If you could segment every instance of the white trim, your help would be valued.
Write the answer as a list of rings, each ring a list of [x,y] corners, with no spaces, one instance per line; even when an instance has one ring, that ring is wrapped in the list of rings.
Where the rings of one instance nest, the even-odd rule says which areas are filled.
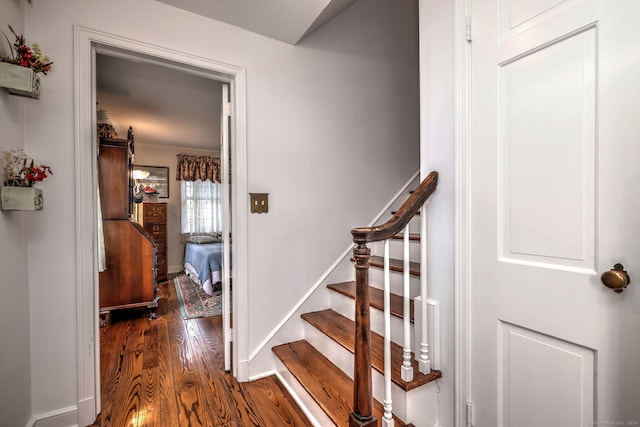
[[[76,253],[78,376],[78,402],[94,399],[96,415],[100,410],[99,347],[97,273],[97,256],[94,250],[96,241],[96,205],[94,196],[96,163],[95,144],[90,142],[96,140],[94,85],[94,60],[96,50],[113,55],[142,55],[149,61],[160,61],[164,66],[168,60],[184,71],[231,83],[233,111],[232,130],[233,187],[231,196],[235,214],[232,227],[233,237],[236,243],[233,260],[234,282],[233,321],[236,331],[233,359],[234,375],[241,381],[246,381],[247,337],[247,213],[246,109],[246,69],[206,58],[81,26],[74,25],[75,48],[74,55],[75,143]],[[78,420],[83,425],[90,424],[94,420]],[[245,373],[244,377],[237,372]]]
[[[250,377],[249,376],[248,381],[251,382],[265,378],[266,378],[272,375],[276,375],[276,371],[274,370],[270,370],[272,371],[267,371]]]
[[[25,426],[28,427],[64,427],[77,426],[78,418],[78,412],[76,406],[70,406],[68,407],[62,408],[44,413],[31,416]]]
[[[455,427],[463,427],[467,425],[466,415],[467,403],[471,397],[470,352],[471,352],[470,339],[471,334],[469,304],[470,295],[469,268],[469,221],[470,217],[469,192],[469,167],[468,163],[469,147],[469,137],[471,70],[471,43],[467,41],[467,24],[472,11],[471,0],[456,0],[454,9],[455,113],[455,217],[454,221],[455,231],[454,243],[455,247],[454,274],[454,416]]]
[[[283,385],[305,415],[310,423],[315,427],[319,427],[328,426],[334,423],[328,423],[324,422],[329,418],[325,416],[325,418],[322,423],[317,420],[316,415],[308,407],[305,401],[289,383],[280,372],[276,371],[275,374],[278,379]],[[293,382],[298,380],[292,377]]]
[[[225,371],[229,371],[232,365],[231,358],[231,345],[232,340],[231,323],[231,300],[230,289],[231,283],[230,266],[228,261],[230,260],[231,214],[229,183],[229,177],[228,173],[229,169],[230,143],[230,111],[225,107],[229,105],[230,93],[230,84],[222,84],[221,115],[220,132],[221,130],[220,141],[222,170],[222,239],[223,243],[222,288],[223,299],[222,304],[223,311],[222,315],[224,366]]]
[[[96,399],[93,397],[78,401],[78,407],[77,411],[78,413],[77,417],[79,425],[87,425],[95,420],[95,414],[99,411],[96,411]],[[86,422],[87,420],[91,420],[90,422]],[[100,383],[97,384],[100,386]]]
[[[265,338],[249,356],[249,362],[255,358],[278,332],[295,314],[304,303],[317,289],[326,279],[338,265],[353,249],[352,243],[321,276],[316,282],[269,334]],[[395,195],[390,200],[385,206],[368,225],[373,226],[389,209],[391,206],[419,175],[419,171],[416,171]]]

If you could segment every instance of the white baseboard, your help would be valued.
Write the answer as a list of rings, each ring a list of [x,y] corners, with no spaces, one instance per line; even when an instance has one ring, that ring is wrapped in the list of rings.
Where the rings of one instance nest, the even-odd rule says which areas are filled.
[[[273,371],[269,371],[263,372],[259,374],[249,377],[248,381],[251,382],[265,378],[276,374],[275,370]]]
[[[184,268],[182,265],[176,265],[178,266],[173,265],[175,266],[168,266],[167,270],[168,274],[173,274],[182,272]]]
[[[278,358],[274,356],[276,360],[276,375],[308,419],[314,427],[327,427],[335,425],[327,415],[306,391],[302,385],[298,381],[287,369]]]
[[[239,360],[238,362],[236,374],[236,379],[240,382],[247,382],[249,379],[249,361],[247,360]]]
[[[97,412],[96,409],[96,399],[93,397],[78,401],[78,424],[82,426],[93,424],[95,420]]]
[[[25,427],[78,427],[78,408],[74,406],[69,407],[63,408],[56,410],[47,412],[42,414],[32,415]]]

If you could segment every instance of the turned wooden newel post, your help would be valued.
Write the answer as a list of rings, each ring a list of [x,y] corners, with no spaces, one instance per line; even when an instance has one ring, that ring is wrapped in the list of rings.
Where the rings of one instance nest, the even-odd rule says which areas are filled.
[[[370,250],[364,242],[359,242],[354,249],[356,275],[355,324],[355,354],[354,377],[354,411],[350,414],[349,427],[361,427],[378,426],[377,420],[373,416],[372,378],[371,373],[371,351],[370,344],[371,340],[370,323],[369,292],[369,281],[368,277]]]

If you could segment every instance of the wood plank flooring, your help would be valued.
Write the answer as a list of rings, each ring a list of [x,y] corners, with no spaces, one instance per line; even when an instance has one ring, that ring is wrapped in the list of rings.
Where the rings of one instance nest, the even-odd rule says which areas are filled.
[[[202,426],[311,426],[309,422],[288,393],[274,376],[249,383],[239,383],[223,369],[223,349],[221,316],[184,320],[180,312],[173,281],[160,284],[159,295],[158,320],[149,320],[147,311],[114,311],[109,325],[101,329],[101,366],[102,410],[92,427],[155,426],[189,427]]]

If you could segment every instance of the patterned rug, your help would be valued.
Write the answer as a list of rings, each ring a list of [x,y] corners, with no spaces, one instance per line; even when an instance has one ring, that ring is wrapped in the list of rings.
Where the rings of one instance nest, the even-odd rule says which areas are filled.
[[[184,319],[199,318],[222,314],[222,294],[221,290],[215,291],[213,296],[207,294],[195,283],[187,275],[182,275],[174,277],[174,282],[182,314]]]

